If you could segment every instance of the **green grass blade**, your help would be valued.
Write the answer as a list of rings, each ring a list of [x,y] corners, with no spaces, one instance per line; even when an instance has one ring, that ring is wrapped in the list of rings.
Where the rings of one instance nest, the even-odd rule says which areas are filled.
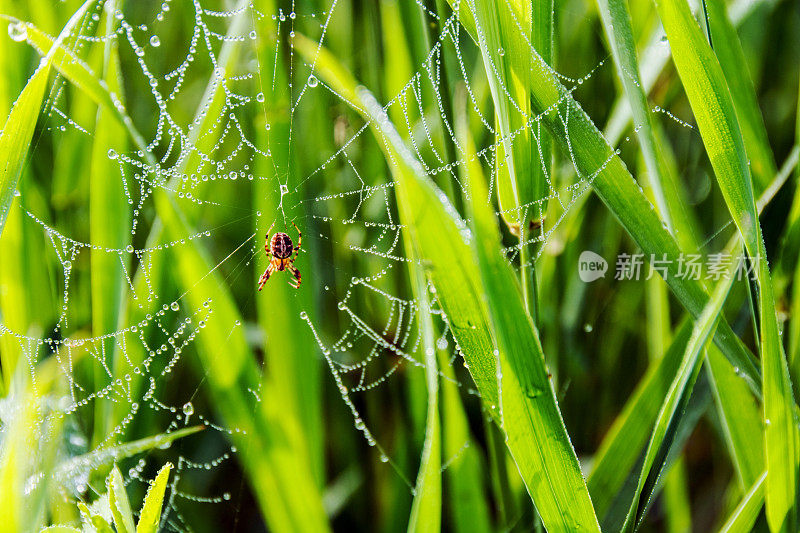
[[[652,124],[653,119],[642,84],[630,16],[626,0],[597,0],[605,31],[617,71],[617,76],[623,87],[631,109],[636,132],[647,169],[647,174],[653,195],[660,214],[669,227],[672,228],[672,215],[664,193],[662,171],[664,165],[661,159]]]
[[[732,513],[720,530],[720,533],[747,533],[751,531],[764,502],[764,492],[767,473],[765,470],[756,480],[745,495],[743,499]]]
[[[682,411],[688,401],[691,391],[700,369],[701,357],[706,341],[712,333],[722,313],[722,308],[735,279],[733,267],[729,267],[728,276],[718,283],[714,290],[711,300],[695,323],[680,366],[664,399],[651,437],[645,455],[633,501],[629,509],[623,530],[628,531],[636,527],[646,508],[663,464],[666,459],[663,446],[669,444],[670,434],[676,426]]]
[[[788,527],[792,529],[795,518],[793,508],[797,486],[797,432],[792,413],[794,402],[787,364],[779,337],[777,320],[766,252],[758,219],[744,144],[729,90],[720,65],[685,3],[677,0],[656,0],[657,7],[672,47],[674,61],[695,115],[704,144],[732,218],[742,235],[748,254],[755,259],[759,290],[759,307],[763,387],[767,475],[766,490],[767,521],[773,531]]]
[[[43,60],[15,103],[0,135],[0,160],[4,162],[0,172],[0,235],[4,227],[6,219],[17,189],[17,183],[24,164],[42,103],[50,70],[50,64]]]
[[[126,130],[108,107],[98,106],[91,156],[89,198],[89,218],[90,240],[93,246],[91,250],[92,331],[94,336],[103,336],[118,330],[122,318],[127,287],[126,268],[120,255],[108,253],[106,249],[124,250],[131,241],[131,214],[127,199],[125,179],[114,154],[126,153],[128,144]],[[104,78],[108,91],[122,96],[121,75],[116,39],[105,42]],[[102,367],[97,368],[95,387],[98,391],[106,386],[108,381],[121,376],[120,367],[128,365],[115,345],[113,335],[104,341],[103,354],[114,354],[111,366],[114,376],[109,378]],[[102,440],[108,429],[114,426],[125,414],[126,405],[108,409],[100,403],[95,410],[97,427],[96,435]],[[106,24],[112,29],[115,25],[114,9],[107,9]]]
[[[533,160],[532,153],[531,130],[524,127],[531,113],[528,95],[530,91],[530,70],[523,66],[530,63],[531,3],[514,0],[499,2],[476,0],[473,4],[479,29],[477,42],[480,48],[494,105],[498,147],[497,162],[497,192],[501,210],[512,233],[520,236],[525,223],[521,218],[525,215],[523,206],[540,199],[547,194],[547,183],[540,174],[531,174],[530,169]],[[531,218],[540,218],[542,213],[531,213]]]
[[[441,388],[442,420],[442,443],[445,471],[445,495],[450,509],[449,522],[457,533],[487,533],[492,530],[487,495],[488,487],[484,475],[480,450],[470,431],[465,411],[451,367],[448,363],[449,354],[439,351],[441,372],[445,375]]]
[[[537,332],[526,310],[519,286],[511,267],[500,252],[501,246],[493,212],[486,202],[488,191],[480,174],[470,173],[469,178],[473,235],[484,288],[499,352],[503,427],[507,436],[507,444],[545,526],[549,530],[599,531],[599,526],[579,464],[559,411]]]
[[[720,418],[722,428],[742,490],[748,488],[764,470],[763,421],[760,414],[760,407],[747,386],[714,346],[709,346],[707,353],[707,367]]]
[[[172,463],[166,463],[159,471],[155,479],[148,488],[139,516],[139,520],[136,529],[136,533],[156,533],[160,522],[164,497],[170,472],[172,468]]]
[[[751,77],[747,67],[746,59],[737,33],[726,12],[725,2],[721,0],[704,0],[708,11],[708,23],[710,27],[714,51],[720,63],[732,97],[750,164],[750,170],[757,189],[761,190],[769,185],[777,171],[775,162]]]
[[[415,296],[420,305],[418,316],[420,321],[420,330],[422,337],[421,347],[424,354],[426,383],[427,387],[427,413],[425,438],[408,527],[408,532],[437,532],[442,530],[441,512],[442,508],[442,479],[441,456],[442,451],[439,409],[439,375],[434,342],[434,333],[426,280],[424,271],[418,267],[416,260],[409,264],[410,275]],[[407,257],[414,259],[420,257],[410,239],[406,239],[405,244]]]

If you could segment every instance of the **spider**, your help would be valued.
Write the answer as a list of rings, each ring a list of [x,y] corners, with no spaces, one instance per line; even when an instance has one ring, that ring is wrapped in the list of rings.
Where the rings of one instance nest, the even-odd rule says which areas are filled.
[[[288,282],[295,288],[298,288],[301,282],[301,275],[298,269],[293,264],[301,247],[301,240],[302,234],[294,222],[292,222],[298,234],[298,239],[297,246],[294,247],[291,239],[288,234],[281,232],[276,232],[270,240],[270,234],[274,226],[274,222],[268,231],[266,237],[265,250],[267,255],[270,259],[270,263],[265,272],[259,279],[258,291],[261,291],[264,285],[268,280],[273,272],[277,270],[282,271],[287,270],[293,274],[295,279]]]

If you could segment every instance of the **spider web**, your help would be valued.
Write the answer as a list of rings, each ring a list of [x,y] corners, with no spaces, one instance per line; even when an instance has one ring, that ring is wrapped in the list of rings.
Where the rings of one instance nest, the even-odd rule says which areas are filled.
[[[74,448],[83,452],[114,449],[140,420],[156,421],[165,433],[200,423],[208,429],[203,435],[220,452],[214,457],[185,456],[179,440],[170,449],[142,455],[126,473],[126,482],[145,488],[159,464],[172,459],[176,467],[162,524],[173,530],[191,529],[187,505],[224,505],[240,493],[241,479],[216,492],[196,492],[198,475],[213,476],[238,454],[228,437],[246,430],[227,426],[206,406],[193,403],[207,392],[206,369],[192,373],[192,354],[200,331],[219,318],[219,302],[208,298],[198,308],[189,303],[204,278],[215,274],[233,295],[245,321],[251,318],[256,295],[253,272],[269,227],[292,234],[292,222],[303,230],[304,248],[296,264],[304,274],[301,290],[317,291],[321,302],[336,310],[334,317],[310,307],[296,317],[314,340],[356,428],[404,480],[408,479],[361,411],[370,394],[400,374],[424,374],[419,327],[420,304],[407,285],[408,266],[391,177],[385,164],[368,161],[376,147],[367,122],[350,109],[350,103],[316,73],[316,61],[304,62],[293,48],[298,31],[337,52],[327,38],[338,14],[336,0],[320,13],[299,4],[269,13],[247,0],[231,5],[211,0],[166,0],[161,4],[115,6],[110,2],[93,2],[65,43],[78,63],[92,73],[91,52],[113,41],[119,48],[128,95],[125,104],[114,95],[144,139],[137,148],[122,152],[108,150],[108,160],[117,163],[123,199],[131,215],[129,245],[119,248],[91,242],[86,223],[75,223],[75,209],[59,213],[27,196],[24,187],[15,205],[22,225],[45,243],[34,260],[50,266],[55,275],[51,286],[61,294],[54,318],[32,317],[20,327],[10,327],[7,315],[0,323],[2,349],[20,353],[35,383],[41,360],[52,358],[67,385],[65,395],[44,416],[70,420]],[[452,117],[443,105],[443,93],[454,84],[462,86],[472,124],[481,130],[477,154],[494,194],[501,149],[523,130],[541,136],[541,117],[527,116],[521,129],[504,138],[494,126],[484,70],[477,47],[461,27],[457,12],[443,16],[416,0],[419,15],[439,28],[428,46],[426,57],[398,93],[388,95],[384,107],[430,179],[455,184],[454,195],[465,196],[463,172],[466,163]],[[521,246],[540,242],[534,262],[569,211],[584,195],[594,175],[585,176],[574,170],[561,172],[557,181],[548,176],[549,193],[537,202],[496,213],[508,219],[525,220],[540,209],[548,212],[544,222],[525,244],[507,238],[506,257],[518,269]],[[92,336],[91,319],[80,312],[74,293],[92,289],[90,254],[109,256],[125,280],[123,301],[133,309],[115,331]],[[76,137],[92,143],[94,116],[76,111],[79,89],[58,76],[47,98],[44,127],[29,156],[34,160],[50,138],[53,145]],[[185,281],[186,291],[164,290],[163,272],[174,251],[196,245],[214,258],[201,279]],[[444,382],[476,396],[432,286],[428,294],[438,333],[436,348],[447,355],[457,377],[441,372]],[[332,146],[311,154],[317,133],[296,129],[296,119],[321,108],[336,112],[330,123]],[[101,405],[120,412],[120,421],[97,442],[86,442],[86,412]],[[167,194],[185,217],[187,232],[173,239],[158,216],[158,194]],[[62,485],[78,499],[92,490],[88,468],[75,467],[66,473]],[[280,122],[264,92],[277,87],[287,94],[288,131],[276,131]],[[266,190],[276,200],[274,209],[260,210],[239,200],[257,190]],[[194,375],[191,390],[170,390],[170,374]],[[8,32],[14,41],[33,41],[24,23],[12,22]],[[253,328],[238,321],[219,325],[232,336]],[[593,73],[577,78],[558,75],[574,93]],[[452,60],[459,78],[444,84],[444,62]],[[269,400],[269,390],[249,390],[253,406]],[[172,65],[160,58],[174,48],[179,59]],[[267,284],[286,283],[285,273],[276,272]],[[78,370],[88,360],[98,379]],[[289,70],[283,76],[276,67],[284,57]],[[560,117],[566,131],[571,109]],[[574,161],[571,150],[563,156],[567,165]],[[308,274],[312,272],[328,272],[322,280]],[[521,109],[504,87],[511,106]],[[193,18],[190,30],[177,30]],[[154,119],[139,119],[137,111]]]

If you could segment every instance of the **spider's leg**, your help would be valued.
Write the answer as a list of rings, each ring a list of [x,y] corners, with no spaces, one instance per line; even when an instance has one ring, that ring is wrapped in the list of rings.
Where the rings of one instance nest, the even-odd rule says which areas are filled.
[[[270,263],[265,271],[262,275],[259,280],[258,290],[261,291],[264,285],[268,280],[274,270],[274,267],[272,263]]]
[[[298,240],[296,248],[295,246],[295,251],[299,251],[301,247],[302,234],[299,229],[294,222],[292,222],[298,234]]]
[[[269,256],[271,255],[270,248],[270,234],[271,234],[274,227],[274,221],[273,223],[268,230],[266,234],[265,246],[265,250]]]
[[[289,284],[295,288],[299,288],[301,281],[301,276],[300,271],[291,263],[287,265],[287,269],[292,273],[295,279],[289,281]]]

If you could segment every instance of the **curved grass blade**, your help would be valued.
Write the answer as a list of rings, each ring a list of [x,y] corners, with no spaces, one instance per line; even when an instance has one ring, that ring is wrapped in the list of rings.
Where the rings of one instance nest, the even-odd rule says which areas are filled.
[[[63,40],[59,38],[55,42],[45,33],[32,23],[21,21],[5,16],[3,17],[24,28],[26,39],[41,55],[49,58],[52,65],[57,71],[100,106],[108,110],[120,123],[124,125],[137,148],[146,152],[146,143],[133,124],[132,120],[126,113],[125,108],[111,86],[104,86],[99,76],[93,72],[87,64],[64,45]]]
[[[39,113],[47,84],[50,68],[50,62],[42,61],[14,105],[0,135],[0,159],[3,163],[0,169],[0,235],[5,225],[6,218],[17,189],[17,183],[25,161]]]

